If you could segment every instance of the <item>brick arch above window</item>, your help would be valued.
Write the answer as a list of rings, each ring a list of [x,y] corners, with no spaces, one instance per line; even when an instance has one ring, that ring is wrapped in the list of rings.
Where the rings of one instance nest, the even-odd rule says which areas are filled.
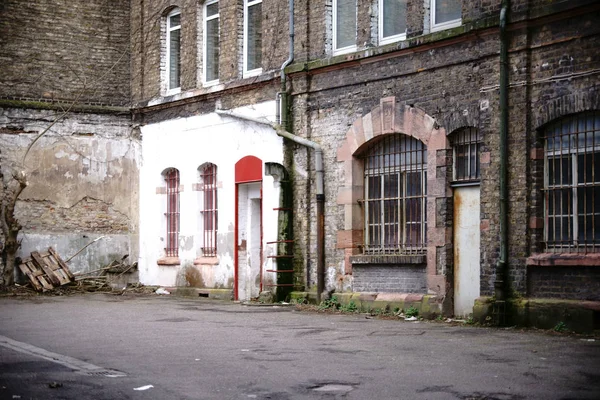
[[[600,110],[600,92],[592,90],[562,96],[546,103],[534,111],[534,120],[538,129],[543,129],[544,125],[554,121],[557,119],[582,112],[596,110]]]
[[[427,230],[428,244],[426,258],[428,271],[435,276],[437,255],[436,248],[445,244],[447,234],[445,221],[437,221],[439,213],[438,208],[452,195],[444,173],[437,173],[437,168],[447,168],[446,157],[437,155],[447,154],[445,150],[449,147],[445,129],[437,124],[435,119],[419,108],[403,104],[397,104],[394,96],[380,99],[380,105],[364,116],[356,120],[349,129],[337,152],[337,161],[343,164],[344,176],[337,194],[337,204],[344,208],[344,224],[337,234],[337,248],[345,250],[345,273],[351,274],[350,256],[361,254],[364,241],[364,222],[361,204],[364,194],[364,168],[363,161],[360,157],[373,141],[384,135],[400,133],[416,138],[427,147],[427,216],[428,226]],[[436,286],[438,282],[434,279],[429,279],[427,285]],[[443,285],[443,279],[438,284]]]

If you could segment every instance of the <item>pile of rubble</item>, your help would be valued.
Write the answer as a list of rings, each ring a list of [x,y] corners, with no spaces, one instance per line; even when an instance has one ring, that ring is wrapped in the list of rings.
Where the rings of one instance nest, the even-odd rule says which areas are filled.
[[[123,275],[132,273],[137,270],[137,262],[130,263],[126,262],[128,255],[123,256],[120,260],[115,260],[103,267],[92,271],[72,273],[66,264],[71,260],[63,261],[56,251],[50,247],[47,252],[32,252],[29,257],[21,261],[19,268],[29,281],[27,285],[15,285],[10,288],[6,288],[6,295],[15,296],[32,295],[38,293],[46,293],[56,295],[63,295],[75,293],[95,292],[138,293],[153,293],[156,287],[147,287],[139,283],[130,283],[116,284]],[[119,287],[115,291],[115,285]]]

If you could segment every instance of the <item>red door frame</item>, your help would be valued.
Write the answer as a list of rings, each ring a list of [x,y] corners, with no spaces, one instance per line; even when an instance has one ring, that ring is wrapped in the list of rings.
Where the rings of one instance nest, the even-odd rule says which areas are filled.
[[[263,239],[262,218],[263,213],[262,206],[262,161],[258,158],[254,156],[247,156],[240,159],[235,165],[235,203],[234,240],[234,300],[238,301],[238,283],[239,261],[238,253],[239,215],[239,185],[242,184],[260,182],[260,269],[260,291],[262,291],[262,243]]]

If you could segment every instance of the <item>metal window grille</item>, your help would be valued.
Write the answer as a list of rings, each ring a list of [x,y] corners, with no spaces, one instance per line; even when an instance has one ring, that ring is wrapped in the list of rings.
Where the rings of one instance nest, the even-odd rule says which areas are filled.
[[[203,241],[202,254],[205,256],[217,256],[217,219],[218,215],[217,204],[217,167],[213,164],[207,164],[201,168],[201,189],[203,193],[203,200],[201,213],[203,222]]]
[[[544,131],[545,158],[544,179],[545,220],[545,245],[548,252],[600,252],[600,112],[581,114],[561,120],[548,126]]]
[[[454,133],[453,138],[453,181],[476,181],[480,180],[480,156],[481,136],[479,132],[476,128],[465,128]]]
[[[180,213],[179,204],[179,171],[176,169],[171,169],[165,174],[165,178],[167,190],[167,210],[166,214],[167,236],[165,252],[167,257],[178,257],[178,242]]]
[[[427,178],[426,167],[427,153],[426,146],[417,139],[401,134],[387,136],[367,149],[364,158],[365,198],[364,202],[365,228],[365,254],[421,254],[425,251],[426,241],[426,184]]]

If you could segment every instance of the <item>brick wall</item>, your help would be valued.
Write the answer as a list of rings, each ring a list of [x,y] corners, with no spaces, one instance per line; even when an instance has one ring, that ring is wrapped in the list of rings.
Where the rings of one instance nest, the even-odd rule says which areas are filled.
[[[328,276],[328,284],[343,290],[351,286],[347,283],[357,279],[354,273],[349,277],[343,250],[336,250],[337,240],[335,233],[343,229],[348,213],[336,203],[345,176],[357,172],[342,166],[334,157],[353,123],[376,108],[382,98],[393,96],[399,104],[413,105],[432,117],[450,134],[456,129],[465,126],[476,126],[483,135],[481,170],[481,295],[493,295],[496,263],[499,257],[499,156],[499,35],[498,26],[500,1],[481,1],[463,3],[463,19],[469,22],[451,34],[452,40],[442,41],[445,31],[423,36],[423,1],[409,1],[409,40],[401,45],[408,50],[394,52],[393,46],[331,58],[327,51],[327,1],[308,9],[297,9],[297,20],[309,20],[308,28],[297,30],[297,60],[312,60],[292,75],[294,94],[294,132],[319,143],[324,149],[326,209],[326,268],[336,268],[336,276]],[[509,154],[509,285],[511,290],[523,294],[527,291],[526,259],[539,248],[542,232],[536,225],[530,226],[531,217],[543,217],[541,193],[543,177],[539,160],[532,160],[532,151],[539,147],[540,111],[560,100],[565,113],[598,108],[597,83],[599,27],[593,22],[599,18],[598,8],[589,1],[544,3],[513,0],[511,19],[523,22],[531,12],[537,17],[526,25],[510,26]],[[316,283],[316,229],[312,155],[300,148],[294,155],[295,209],[301,213],[295,220],[298,259],[297,270],[308,270],[307,285]],[[448,228],[445,245],[437,248],[437,273],[444,276],[447,285],[452,283],[452,211],[451,190],[448,186],[448,199],[434,202],[438,217],[436,223]],[[440,152],[437,157],[447,159],[446,165],[438,165],[437,174],[451,175],[451,153]],[[369,18],[359,18],[359,36],[370,31]],[[477,35],[468,34],[476,25]]]
[[[130,96],[129,31],[130,11],[128,1],[112,0],[51,0],[29,1],[7,0],[0,3],[0,71],[0,98],[50,101],[71,100],[77,98],[79,103],[121,105],[128,104]]]
[[[562,267],[555,266],[549,267],[543,267],[536,266],[528,268],[528,288],[527,295],[532,297],[541,298],[548,298],[571,299],[594,301],[600,301],[600,270],[597,266],[585,267],[572,267],[574,266]]]
[[[137,203],[137,159],[139,150],[138,145],[131,135],[129,117],[102,114],[72,113],[58,121],[30,150],[25,162],[29,185],[22,193],[16,208],[17,217],[24,228],[24,233],[71,233],[75,232],[114,233],[135,233],[137,229],[138,212]],[[5,108],[0,108],[0,142],[3,150],[0,156],[0,162],[6,174],[11,165],[21,163],[24,152],[28,145],[63,112],[59,111]]]
[[[366,266],[361,266],[355,265],[353,268],[353,290],[357,292],[381,292],[404,293],[427,293],[427,284],[425,266],[388,265]]]
[[[132,93],[135,103],[166,95],[161,85],[165,78],[161,74],[161,68],[165,68],[163,37],[165,30],[165,15],[175,6],[181,9],[182,32],[181,43],[181,90],[185,91],[197,89],[195,94],[203,94],[211,90],[202,89],[203,13],[202,1],[190,0],[167,1],[163,0],[143,1],[143,9],[139,1],[132,2]],[[224,84],[242,80],[243,76],[243,0],[219,0],[220,33],[219,83]],[[263,23],[262,28],[262,68],[264,73],[278,70],[288,56],[289,33],[288,28],[288,2],[284,0],[262,2]],[[247,83],[253,83],[258,79],[250,78]]]

